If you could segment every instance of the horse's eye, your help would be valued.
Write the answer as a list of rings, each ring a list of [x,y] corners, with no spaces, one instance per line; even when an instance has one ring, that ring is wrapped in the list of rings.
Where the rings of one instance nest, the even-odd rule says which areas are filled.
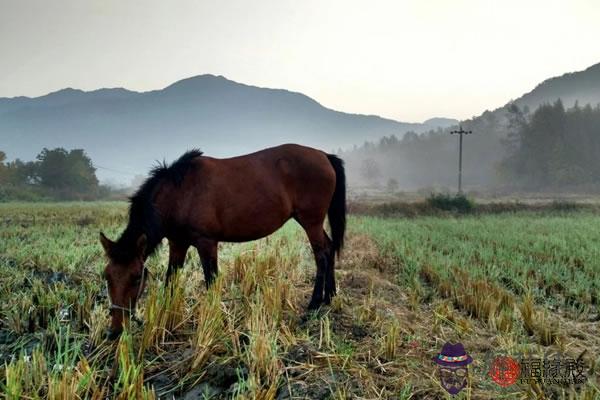
[[[135,278],[133,281],[133,285],[137,285],[136,286],[140,284],[142,279],[141,275],[140,277]]]

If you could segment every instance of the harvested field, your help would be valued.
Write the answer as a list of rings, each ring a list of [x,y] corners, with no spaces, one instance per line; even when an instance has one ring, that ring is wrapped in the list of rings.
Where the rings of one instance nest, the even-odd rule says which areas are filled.
[[[0,210],[0,390],[5,398],[112,398],[251,399],[317,398],[396,399],[450,398],[440,385],[433,358],[447,341],[462,342],[474,361],[470,368],[469,386],[455,398],[485,399],[498,398],[571,398],[594,399],[600,397],[600,315],[597,308],[600,291],[600,216],[591,210],[525,211],[492,215],[391,218],[351,216],[345,250],[337,265],[338,295],[331,305],[311,314],[306,312],[315,269],[306,237],[294,222],[267,239],[244,244],[221,244],[219,258],[221,274],[215,285],[206,291],[197,254],[191,251],[171,290],[163,287],[168,251],[165,245],[146,263],[153,277],[137,310],[143,324],[132,323],[118,342],[106,342],[103,335],[108,323],[108,301],[101,273],[105,263],[98,237],[100,229],[115,238],[126,223],[126,203],[68,203],[62,204],[2,204]],[[487,375],[490,354],[540,356],[558,353],[580,361],[585,367],[586,383],[576,386],[530,383],[500,387]]]

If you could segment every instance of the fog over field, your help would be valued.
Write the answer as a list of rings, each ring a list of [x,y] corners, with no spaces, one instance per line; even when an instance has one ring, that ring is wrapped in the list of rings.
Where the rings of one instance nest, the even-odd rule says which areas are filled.
[[[178,81],[164,89],[141,93],[120,89],[104,89],[88,92],[68,88],[37,98],[0,98],[0,130],[5,140],[3,148],[9,159],[31,160],[43,148],[82,148],[89,155],[101,181],[129,185],[136,175],[144,175],[155,160],[172,160],[188,148],[199,147],[208,155],[219,157],[238,155],[286,142],[295,142],[342,154],[347,161],[351,187],[386,188],[392,181],[396,190],[447,189],[455,186],[458,138],[448,133],[458,128],[459,121],[447,118],[432,118],[422,123],[405,123],[379,117],[339,112],[324,107],[310,97],[281,89],[267,89],[236,83],[221,76],[203,75]],[[600,63],[585,70],[549,79],[536,86],[533,90],[499,108],[461,122],[461,126],[474,132],[464,140],[464,187],[473,190],[533,191],[546,190],[598,192],[596,155],[600,145],[598,130],[600,94]]]
[[[422,123],[405,123],[379,117],[339,112],[324,107],[310,97],[281,89],[267,89],[236,83],[221,76],[203,75],[182,80],[160,90],[140,93],[121,89],[104,89],[88,92],[68,88],[37,98],[0,98],[0,131],[5,139],[2,149],[10,159],[32,160],[42,148],[83,148],[91,159],[100,180],[119,185],[129,185],[136,175],[144,175],[155,160],[172,160],[188,148],[199,147],[208,155],[219,157],[238,155],[287,142],[295,142],[342,154],[348,165],[350,186],[385,189],[391,182],[395,190],[448,189],[455,186],[458,138],[448,133],[457,128],[459,121],[446,118],[432,118]],[[600,101],[600,63],[585,70],[549,79],[536,86],[533,90],[499,108],[461,122],[461,126],[474,132],[464,140],[464,188],[474,190],[533,191],[546,190],[598,192],[597,156],[600,145],[598,105]],[[556,109],[547,109],[547,105],[557,105]],[[540,159],[537,164],[531,165],[533,159]]]
[[[421,123],[404,123],[375,116],[343,113],[325,108],[316,101],[302,94],[280,89],[267,89],[236,83],[221,76],[203,75],[182,80],[160,90],[140,93],[121,89],[105,89],[89,92],[71,89],[66,89],[36,98],[0,99],[0,131],[7,140],[3,148],[10,158],[33,159],[42,147],[84,148],[99,168],[99,177],[127,183],[127,174],[144,174],[155,160],[172,160],[189,148],[199,147],[208,155],[218,157],[238,155],[283,143],[294,142],[332,151],[338,148],[348,148],[365,140],[376,140],[385,135],[400,134],[409,131],[423,132],[454,124],[455,120],[432,120]]]
[[[463,181],[467,190],[484,191],[495,190],[503,192],[533,192],[537,191],[598,193],[600,165],[596,161],[600,152],[600,64],[595,64],[585,70],[548,79],[536,86],[533,90],[495,110],[486,110],[480,115],[461,122],[462,129],[473,133],[463,137]],[[403,135],[388,136],[376,141],[368,141],[358,148],[343,153],[353,171],[354,184],[383,187],[393,179],[400,189],[413,190],[424,188],[455,188],[458,159],[458,136],[449,134],[459,129],[457,125],[420,134],[413,131]]]

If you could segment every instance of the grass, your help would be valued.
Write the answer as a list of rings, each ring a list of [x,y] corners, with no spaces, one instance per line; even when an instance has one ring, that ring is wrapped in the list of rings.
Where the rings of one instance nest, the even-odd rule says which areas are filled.
[[[434,269],[443,281],[462,279],[455,270],[467,272],[470,279],[481,280],[505,288],[518,295],[531,291],[536,301],[555,306],[578,308],[583,312],[592,311],[598,303],[597,293],[600,287],[600,277],[597,260],[600,256],[600,248],[596,244],[600,239],[600,216],[586,213],[577,213],[565,216],[541,216],[523,213],[512,216],[491,215],[480,217],[446,218],[427,217],[416,220],[404,220],[400,223],[392,219],[361,218],[356,220],[357,228],[374,237],[382,249],[399,261],[398,272],[404,284],[412,284],[418,270]]]
[[[495,200],[476,201],[462,194],[451,195],[442,193],[437,193],[424,198],[408,199],[382,199],[366,200],[358,198],[351,200],[348,205],[350,212],[356,215],[361,215],[392,218],[410,218],[428,216],[441,217],[469,215],[513,214],[526,212],[541,215],[581,212],[598,213],[600,209],[597,200],[580,201],[564,200],[552,200],[526,201],[512,199],[499,201]]]
[[[446,341],[461,341],[473,358],[470,387],[457,398],[596,398],[600,395],[597,371],[600,366],[598,295],[600,284],[600,216],[592,211],[564,209],[544,213],[523,211],[507,214],[401,218],[350,217],[346,249],[337,269],[338,293],[331,306],[314,313],[306,313],[315,269],[306,238],[296,223],[290,223],[270,237],[253,243],[220,245],[220,276],[207,292],[196,252],[190,252],[171,289],[162,286],[168,256],[166,245],[146,262],[153,275],[137,312],[144,325],[131,324],[118,342],[105,342],[103,332],[108,325],[108,300],[101,274],[105,262],[97,237],[100,229],[115,238],[126,223],[125,203],[22,204],[0,204],[0,398],[167,398],[174,397],[258,399],[294,398],[447,398],[439,385],[432,359]],[[483,360],[492,352],[537,355],[560,352],[583,360],[590,380],[578,388],[518,384],[502,390],[485,375]]]

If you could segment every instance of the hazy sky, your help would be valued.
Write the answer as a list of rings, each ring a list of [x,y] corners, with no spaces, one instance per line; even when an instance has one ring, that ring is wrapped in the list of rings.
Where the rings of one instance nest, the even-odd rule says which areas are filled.
[[[405,121],[418,121],[434,116],[466,118],[499,106],[531,89],[545,78],[585,68],[600,61],[600,1],[485,1],[481,0],[349,1],[246,0],[230,1],[25,0],[0,0],[0,97],[35,96],[66,87],[89,89],[118,86],[136,90],[158,89],[183,78],[206,73],[221,75],[237,81],[260,86],[289,89],[307,94],[328,107],[344,111],[380,115]]]

